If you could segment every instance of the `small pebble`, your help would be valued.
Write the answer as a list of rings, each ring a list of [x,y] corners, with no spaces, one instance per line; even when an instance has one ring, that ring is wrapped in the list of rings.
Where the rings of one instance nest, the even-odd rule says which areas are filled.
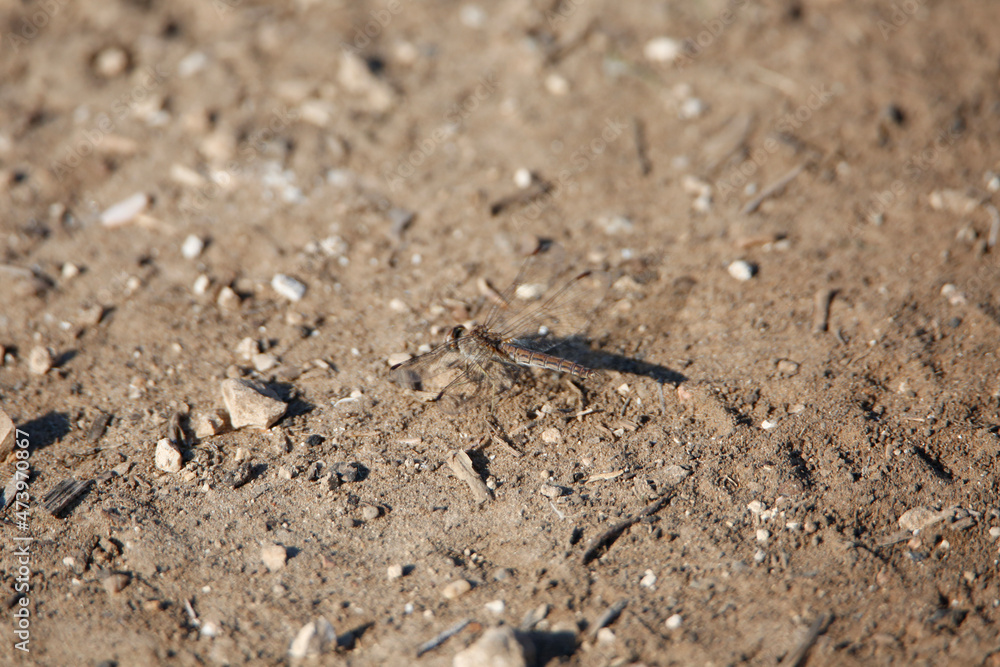
[[[111,206],[101,213],[100,217],[100,221],[103,226],[112,228],[122,226],[131,222],[139,215],[145,211],[149,204],[149,196],[142,192],[139,192]]]
[[[217,435],[225,431],[228,423],[227,415],[220,411],[216,411],[211,413],[202,414],[198,416],[194,423],[194,433],[197,438],[201,439]]]
[[[759,548],[755,553],[753,558],[754,562],[758,564],[763,563],[767,556],[765,551]]]
[[[129,575],[124,573],[115,573],[109,575],[102,580],[102,584],[106,591],[111,594],[118,594],[129,584],[131,579]]]
[[[667,37],[657,37],[647,42],[643,49],[643,54],[646,59],[652,62],[665,63],[669,63],[674,61],[681,55],[683,48],[682,43],[675,39]]]
[[[404,567],[400,564],[392,564],[387,569],[387,576],[389,580],[395,580],[400,578],[404,576]]]
[[[43,375],[49,371],[53,366],[53,359],[51,354],[47,348],[43,346],[36,346],[30,351],[28,359],[28,369],[31,374],[38,375]]]
[[[261,553],[261,561],[269,571],[276,571],[284,567],[287,561],[287,551],[285,546],[269,543],[262,546]]]
[[[541,437],[542,441],[548,444],[558,444],[563,441],[563,437],[559,430],[555,428],[549,428],[542,432]]]
[[[767,509],[765,504],[757,500],[755,500],[748,503],[747,507],[750,512],[756,516],[758,516]]]
[[[766,544],[769,539],[771,535],[769,531],[765,529],[758,529],[756,532],[756,539],[758,543],[762,544]]]
[[[252,356],[252,363],[255,370],[261,373],[267,372],[276,366],[278,362],[274,355],[267,353],[259,353]]]
[[[221,388],[224,401],[230,417],[230,423],[235,430],[247,426],[256,426],[262,428],[269,428],[279,420],[285,413],[287,406],[269,387],[251,380],[230,378],[222,381]]]
[[[775,420],[763,420],[760,427],[764,430],[769,430],[775,428],[779,423]]]
[[[463,595],[472,589],[472,584],[468,581],[464,579],[459,579],[448,584],[443,587],[442,592],[443,597],[447,599],[455,599]]]
[[[211,284],[211,281],[206,274],[201,274],[196,279],[192,287],[193,292],[197,296],[202,296],[206,294]]]
[[[665,625],[667,629],[674,630],[680,628],[683,618],[678,614],[673,614],[665,621]]]
[[[108,79],[116,77],[123,73],[128,66],[129,60],[128,54],[118,46],[113,46],[102,49],[96,56],[94,60],[94,70],[100,76]]]
[[[756,273],[756,267],[752,264],[744,260],[738,260],[731,263],[728,268],[729,274],[734,278],[740,281],[747,281],[754,277]]]
[[[240,298],[232,288],[228,286],[224,286],[219,292],[217,299],[217,304],[224,310],[233,311],[239,309],[241,302]]]
[[[540,488],[539,492],[544,496],[551,499],[557,498],[563,495],[566,490],[562,487],[557,485],[547,484],[543,484]]]
[[[550,94],[558,96],[566,95],[569,91],[569,83],[566,78],[556,73],[550,73],[545,80],[545,85],[546,89]]]
[[[376,519],[380,516],[380,509],[373,505],[367,504],[362,507],[362,516],[364,520],[369,521]]]
[[[452,663],[453,667],[520,667],[535,664],[536,650],[531,637],[526,633],[517,633],[509,625],[487,629],[475,642],[455,655]]]
[[[290,644],[288,655],[294,660],[300,660],[311,657],[315,657],[336,649],[337,637],[333,627],[325,617],[321,616],[314,620],[304,625]]]
[[[505,609],[505,603],[503,599],[498,599],[485,603],[484,606],[487,610],[496,615],[500,615],[504,613]]]
[[[297,302],[304,297],[306,290],[306,285],[299,281],[289,276],[279,273],[272,278],[271,287],[280,295],[293,302]]]
[[[996,526],[989,528],[989,534],[992,538],[997,539],[995,538],[1000,538],[1000,527]]]
[[[657,578],[653,571],[647,569],[643,577],[640,581],[640,585],[647,588],[653,588],[657,580]]]
[[[241,358],[247,361],[251,360],[254,356],[260,352],[258,343],[253,337],[244,337],[238,344],[235,349],[236,354]]]
[[[69,280],[79,275],[80,271],[79,267],[72,263],[67,262],[63,264],[61,268],[61,276],[65,279]]]
[[[941,294],[946,297],[952,306],[957,306],[967,304],[967,296],[957,288],[954,284],[948,283],[941,287]]]
[[[596,637],[598,643],[603,644],[613,644],[616,640],[616,635],[609,627],[603,627],[598,630]]]
[[[791,376],[797,374],[799,369],[799,364],[793,361],[786,359],[780,359],[776,366],[779,373],[786,376]]]
[[[185,259],[192,260],[198,257],[202,252],[204,248],[204,241],[196,235],[192,234],[187,236],[181,247],[181,251],[182,255]]]
[[[155,452],[155,464],[156,468],[169,473],[176,473],[181,470],[183,463],[182,455],[172,443],[167,438],[163,438],[157,441]]]
[[[387,364],[391,367],[405,362],[412,358],[412,356],[406,353],[392,353],[387,358]]]
[[[514,184],[520,189],[526,189],[533,183],[533,177],[531,173],[528,169],[522,167],[516,170],[514,176]]]

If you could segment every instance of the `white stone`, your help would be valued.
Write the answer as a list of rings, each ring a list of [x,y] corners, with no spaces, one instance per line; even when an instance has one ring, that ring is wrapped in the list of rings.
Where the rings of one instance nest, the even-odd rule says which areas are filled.
[[[185,259],[192,260],[196,258],[200,255],[204,248],[205,243],[201,238],[196,235],[192,234],[187,236],[181,247],[181,251],[182,255]]]
[[[657,580],[656,576],[652,570],[647,569],[643,577],[640,581],[640,585],[647,588],[653,588]]]
[[[387,569],[387,576],[389,580],[393,580],[401,578],[404,574],[404,567],[400,564],[392,564]]]
[[[758,543],[762,544],[766,544],[769,539],[771,535],[769,531],[765,529],[758,529],[756,532],[756,539]]]
[[[464,579],[459,579],[449,583],[442,588],[442,596],[447,599],[453,599],[457,598],[471,590],[472,586],[470,582]]]
[[[643,49],[643,54],[646,59],[652,62],[667,63],[673,62],[681,55],[683,48],[682,43],[678,40],[671,38],[662,36],[650,40],[646,43]]]
[[[673,630],[680,628],[683,620],[680,614],[673,614],[666,620],[665,625],[668,629]]]
[[[734,278],[740,281],[747,281],[754,277],[756,271],[754,266],[745,260],[738,260],[731,263],[728,268],[729,274]]]
[[[229,414],[232,427],[238,429],[247,426],[256,426],[262,428],[268,428],[278,421],[285,413],[287,406],[271,389],[259,383],[250,380],[229,378],[221,382],[221,391]]]
[[[532,185],[533,179],[531,172],[527,169],[522,167],[516,170],[514,176],[514,182],[517,187],[521,189],[524,189]]]
[[[275,571],[284,567],[287,561],[287,551],[284,546],[271,543],[263,545],[261,549],[261,561],[269,571]]]
[[[296,302],[302,299],[306,291],[306,285],[299,281],[289,276],[278,273],[272,279],[271,286],[278,294],[291,301]]]
[[[504,613],[505,609],[505,604],[504,600],[500,599],[496,599],[486,603],[484,606],[487,610],[496,615],[500,615]]]
[[[53,365],[52,355],[46,347],[42,346],[36,346],[30,351],[28,359],[28,369],[31,374],[38,375],[43,375],[49,371]]]
[[[100,218],[100,223],[106,227],[118,227],[132,222],[137,216],[145,211],[149,204],[149,196],[142,192],[139,192],[111,206],[101,213]]]
[[[529,636],[524,633],[517,633],[507,625],[486,630],[472,645],[453,656],[452,667],[524,667],[535,663],[535,648]]]
[[[295,638],[291,643],[288,654],[290,658],[297,660],[321,655],[336,647],[336,634],[332,626],[325,617],[320,616],[315,620],[308,623],[300,629]]]
[[[237,345],[235,349],[236,354],[245,361],[251,360],[254,356],[260,352],[259,344],[253,337],[244,337]]]
[[[170,441],[168,438],[163,438],[157,441],[155,452],[155,467],[169,473],[176,473],[180,471],[183,464],[182,455]]]
[[[208,289],[210,286],[211,282],[207,275],[201,273],[195,281],[192,288],[195,295],[198,296],[202,296],[207,293]]]

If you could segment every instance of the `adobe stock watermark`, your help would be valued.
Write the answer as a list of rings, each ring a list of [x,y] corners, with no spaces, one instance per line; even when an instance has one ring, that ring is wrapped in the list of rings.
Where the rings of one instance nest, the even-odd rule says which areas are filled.
[[[21,19],[21,26],[14,31],[7,34],[7,41],[15,53],[19,52],[20,48],[36,37],[42,29],[46,27],[54,16],[60,12],[65,6],[65,0],[42,0],[35,4],[39,7],[28,16]]]
[[[870,221],[878,220],[882,216],[904,196],[908,189],[908,184],[914,183],[925,173],[946,153],[952,150],[956,141],[961,137],[964,128],[959,124],[953,124],[950,128],[940,130],[926,148],[910,156],[903,164],[903,176],[894,180],[888,187],[871,195],[863,210],[866,219]]]
[[[381,174],[391,192],[395,192],[403,185],[404,181],[412,176],[420,166],[424,164],[452,134],[458,128],[487,100],[494,95],[499,86],[495,71],[489,71],[479,79],[473,91],[459,102],[451,105],[444,118],[446,123],[435,129],[427,136],[418,141],[415,148],[403,159],[394,164],[387,162],[382,165]]]
[[[298,111],[282,107],[272,111],[266,125],[253,131],[237,146],[236,156],[227,162],[221,171],[217,172],[201,186],[195,189],[194,195],[189,199],[185,199],[179,207],[179,211],[188,218],[204,212],[210,202],[216,199],[223,191],[228,190],[235,178],[245,171],[265,150],[270,142],[277,138],[281,132],[299,119]]]
[[[12,609],[14,634],[19,641],[14,643],[15,648],[26,653],[30,651],[31,631],[31,600],[29,596],[31,592],[32,559],[30,528],[29,522],[30,496],[28,489],[28,482],[30,474],[30,446],[28,433],[19,429],[15,429],[14,504],[15,527],[23,534],[14,536],[15,547],[10,550],[10,558],[15,561],[7,572],[14,574],[16,602],[7,608]]]
[[[359,55],[371,45],[372,41],[378,39],[389,26],[397,15],[403,11],[403,3],[399,0],[388,0],[383,7],[369,10],[370,19],[365,21],[363,25],[355,25],[351,42],[340,41],[342,48]]]
[[[579,146],[569,157],[569,164],[557,172],[555,181],[537,197],[511,217],[511,221],[519,229],[526,223],[537,221],[545,209],[549,207],[565,190],[577,188],[576,178],[589,169],[594,162],[605,154],[609,146],[617,141],[629,126],[626,122],[615,119],[606,119],[598,136]]]
[[[61,159],[54,160],[50,166],[50,170],[59,181],[83,163],[84,159],[93,154],[108,135],[114,131],[118,124],[131,114],[137,104],[142,102],[167,79],[167,73],[157,64],[144,68],[145,77],[126,93],[118,97],[112,104],[110,113],[100,113],[93,128],[83,130],[80,137],[73,142],[63,153]]]
[[[682,53],[674,62],[676,68],[683,69],[690,65],[716,42],[716,41],[736,19],[739,11],[749,4],[749,0],[729,0],[727,8],[714,17],[702,22],[703,30],[699,31],[695,36],[684,40],[684,49]]]
[[[767,137],[760,148],[752,149],[747,159],[726,176],[715,183],[716,195],[723,200],[729,200],[736,197],[747,183],[781,146],[774,137]],[[775,125],[775,130],[780,133],[790,133],[799,129],[813,118],[814,114],[822,109],[835,97],[835,93],[827,88],[826,84],[810,86],[810,93],[805,102],[793,111],[782,115]]]
[[[899,30],[911,20],[916,14],[927,2],[927,0],[898,0],[891,3],[890,8],[889,19],[880,18],[877,22],[877,26],[884,40],[887,41],[891,35]]]

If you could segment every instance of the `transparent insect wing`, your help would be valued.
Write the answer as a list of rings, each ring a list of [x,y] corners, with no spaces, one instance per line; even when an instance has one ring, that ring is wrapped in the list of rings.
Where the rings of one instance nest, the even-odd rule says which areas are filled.
[[[566,338],[583,332],[591,322],[595,310],[604,298],[609,288],[609,276],[600,270],[575,273],[565,271],[565,254],[558,245],[546,251],[539,251],[528,257],[513,284],[502,293],[502,301],[494,307],[485,323],[485,327],[506,340],[515,339]]]

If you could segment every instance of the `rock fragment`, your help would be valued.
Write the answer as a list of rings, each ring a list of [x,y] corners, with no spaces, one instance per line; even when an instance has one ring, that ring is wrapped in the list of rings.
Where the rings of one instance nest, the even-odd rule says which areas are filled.
[[[321,616],[302,627],[291,643],[288,654],[290,658],[300,660],[309,657],[319,656],[336,647],[337,637],[333,627],[325,617]]]
[[[463,579],[459,579],[449,583],[442,588],[442,596],[449,600],[458,598],[468,592],[472,589],[472,584],[467,580]]]
[[[145,211],[149,204],[149,196],[142,192],[139,192],[111,206],[101,213],[100,217],[100,221],[103,226],[112,228],[122,226],[128,224]]]
[[[285,413],[287,406],[269,387],[251,380],[230,378],[222,381],[221,388],[224,401],[229,414],[231,426],[236,429],[246,426],[256,426],[262,428],[271,428]]]
[[[269,571],[276,571],[284,567],[287,561],[287,551],[285,547],[281,545],[271,543],[267,543],[262,546],[261,553],[261,561]]]
[[[155,467],[169,473],[176,473],[181,470],[183,463],[182,455],[172,443],[166,438],[162,438],[157,442],[155,452]]]
[[[47,348],[43,346],[35,346],[29,354],[28,363],[28,369],[31,374],[36,375],[43,375],[49,371],[53,366],[54,362],[51,354]]]
[[[476,642],[454,656],[453,667],[524,667],[535,664],[536,654],[535,647],[529,636],[523,633],[517,633],[507,625],[487,630]]]

